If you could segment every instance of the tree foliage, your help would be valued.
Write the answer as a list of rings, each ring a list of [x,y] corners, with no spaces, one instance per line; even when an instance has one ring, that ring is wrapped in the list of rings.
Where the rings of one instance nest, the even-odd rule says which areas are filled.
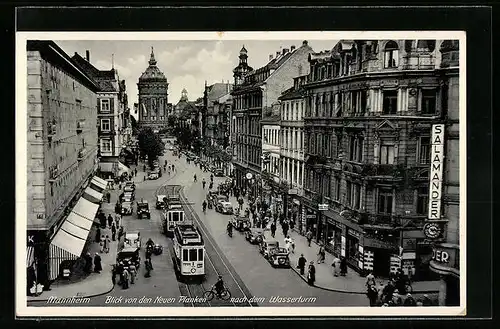
[[[138,139],[139,145],[139,149],[142,155],[148,155],[148,161],[151,168],[153,164],[153,161],[163,154],[165,145],[157,133],[156,135],[151,128],[145,127],[139,132]]]

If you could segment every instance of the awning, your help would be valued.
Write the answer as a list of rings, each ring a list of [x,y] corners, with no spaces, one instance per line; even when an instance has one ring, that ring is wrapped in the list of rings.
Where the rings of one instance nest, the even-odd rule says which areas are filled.
[[[79,257],[64,249],[52,243],[49,248],[49,260],[50,274],[49,279],[54,280],[59,276],[60,266],[63,261],[70,260],[75,260]]]
[[[88,201],[90,201],[94,203],[99,203],[101,200],[102,202],[103,194],[89,187],[87,187],[84,192],[86,197],[88,198]]]
[[[345,225],[346,226],[359,232],[363,232],[363,230],[360,225],[357,224],[345,218],[339,214],[334,211],[330,210],[322,211],[322,213],[328,218],[332,219]]]
[[[28,246],[27,249],[26,258],[27,268],[31,267],[33,264],[35,259],[34,254],[34,247],[32,246]]]
[[[82,240],[86,240],[89,234],[89,230],[85,229],[66,220],[59,230],[61,230],[69,234]]]
[[[93,222],[76,214],[72,211],[68,216],[66,220],[68,222],[82,229],[90,231]]]
[[[106,189],[108,184],[107,181],[96,176],[94,176],[91,181],[91,185],[92,184],[103,190]]]
[[[131,169],[122,163],[120,162],[118,162],[118,174],[121,175],[124,173],[130,173]]]
[[[72,210],[72,213],[74,213],[79,216],[91,222],[93,222],[95,219],[96,214],[99,207],[99,205],[93,203],[81,197],[75,206]]]
[[[113,173],[114,172],[114,168],[113,167],[114,163],[108,162],[100,162],[99,165],[100,170],[103,172]]]

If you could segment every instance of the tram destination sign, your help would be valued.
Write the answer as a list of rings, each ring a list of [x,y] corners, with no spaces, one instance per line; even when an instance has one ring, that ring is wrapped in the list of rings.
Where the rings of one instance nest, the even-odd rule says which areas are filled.
[[[441,216],[442,183],[444,155],[444,124],[436,124],[432,126],[431,147],[431,161],[429,189],[428,220],[439,220]]]

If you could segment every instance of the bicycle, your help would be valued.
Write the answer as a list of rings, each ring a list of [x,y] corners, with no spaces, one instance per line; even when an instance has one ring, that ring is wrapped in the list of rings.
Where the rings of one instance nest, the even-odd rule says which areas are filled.
[[[208,290],[204,292],[203,296],[207,301],[211,301],[215,296],[217,299],[221,299],[226,301],[230,299],[231,298],[231,294],[229,290],[225,286],[224,288],[220,295],[219,295],[215,289],[215,287],[212,287],[211,290]]]

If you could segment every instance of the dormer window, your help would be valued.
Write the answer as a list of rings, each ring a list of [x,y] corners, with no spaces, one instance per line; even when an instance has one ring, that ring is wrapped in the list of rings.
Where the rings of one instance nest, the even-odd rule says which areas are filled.
[[[388,41],[384,49],[384,67],[387,68],[394,68],[398,67],[399,52],[399,48],[396,42],[392,41]]]

